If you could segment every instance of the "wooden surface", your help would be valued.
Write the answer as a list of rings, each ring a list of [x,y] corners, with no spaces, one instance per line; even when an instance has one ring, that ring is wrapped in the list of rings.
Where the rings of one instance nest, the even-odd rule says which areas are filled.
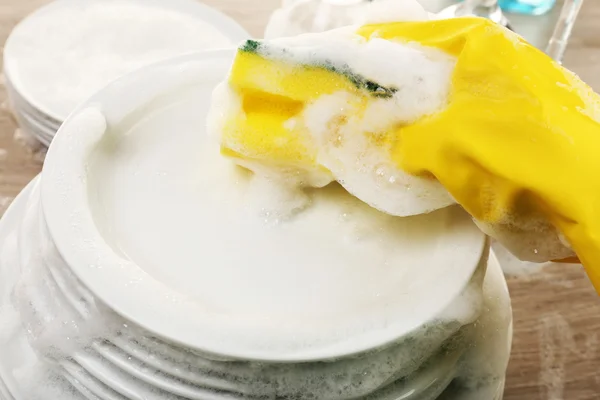
[[[595,293],[580,266],[555,265],[540,272],[523,277],[508,279],[514,308],[515,332],[512,359],[509,367],[505,400],[575,400],[600,399],[600,299]],[[0,215],[13,198],[40,170],[43,161],[43,149],[26,143],[5,105],[6,95],[4,88],[0,88],[0,101],[3,105],[0,111]],[[600,87],[600,0],[587,0],[583,7],[563,64],[573,70],[598,91]],[[209,0],[205,1],[240,21],[253,35],[260,36],[270,13],[278,4],[279,0]],[[47,0],[0,0],[0,44],[4,42],[11,29],[20,19]]]

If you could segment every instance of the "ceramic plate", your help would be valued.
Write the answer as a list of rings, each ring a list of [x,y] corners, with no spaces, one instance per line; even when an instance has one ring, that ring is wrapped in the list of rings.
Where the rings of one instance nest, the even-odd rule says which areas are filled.
[[[33,30],[45,16],[59,9],[75,9],[81,6],[82,2],[78,0],[57,0],[39,9],[19,23],[13,30],[4,47],[4,71],[6,78],[25,102],[44,115],[57,121],[64,121],[71,110],[67,110],[61,106],[39,98],[36,94],[36,88],[38,80],[34,77],[26,75],[27,70],[19,65],[21,58],[20,51],[23,44],[27,45],[29,33]],[[195,17],[202,21],[206,22],[214,27],[235,44],[251,36],[234,20],[222,13],[198,1],[190,0],[126,0],[134,3],[143,4],[180,12],[186,15]],[[107,0],[89,0],[100,2]]]
[[[0,275],[2,276],[0,288],[0,299],[3,306],[7,300],[10,288],[14,285],[18,271],[13,270],[16,263],[6,262],[7,258],[13,257],[6,253],[14,253],[16,258],[17,247],[12,247],[8,248],[7,246],[17,246],[16,237],[10,237],[18,234],[19,225],[22,218],[27,209],[30,197],[39,182],[39,176],[31,181],[15,199],[0,219],[0,261]],[[10,372],[6,369],[6,365],[0,364],[0,394],[4,394],[7,400],[11,400],[13,395],[19,392],[17,383],[12,376]],[[30,352],[26,351],[13,351],[11,357],[2,357],[3,360],[11,359],[13,365],[20,365],[25,363]],[[14,359],[15,355],[20,356],[20,359]],[[25,343],[21,341],[18,343]]]
[[[212,251],[226,240],[207,233],[202,238],[194,236],[204,220],[197,213],[210,217],[213,197],[174,191],[174,185],[185,190],[201,186],[195,173],[207,145],[205,119],[212,89],[228,72],[234,51],[210,51],[186,56],[147,68],[116,81],[77,110],[62,126],[48,154],[43,173],[43,205],[49,228],[59,250],[81,281],[112,309],[150,331],[175,343],[225,357],[285,362],[335,358],[375,348],[396,340],[439,314],[465,288],[483,253],[486,238],[457,208],[442,211],[432,217],[441,231],[452,229],[452,235],[438,235],[427,247],[435,250],[419,253],[419,257],[444,259],[430,268],[411,268],[406,292],[390,291],[394,296],[401,295],[404,300],[389,301],[403,321],[373,320],[375,326],[350,337],[326,336],[311,315],[284,313],[270,320],[236,308],[224,313],[211,302],[227,300],[226,291],[241,289],[251,293],[253,286],[243,279],[223,281],[225,292],[215,292],[211,280],[216,272],[235,274],[232,263],[213,268],[211,263],[222,262],[213,255],[198,264],[198,251]],[[135,211],[125,215],[123,221],[134,218],[119,228],[135,227],[137,244],[165,262],[157,267],[153,262],[134,262],[130,251],[113,242],[116,238],[105,234],[107,228],[91,210],[131,205]],[[104,164],[98,169],[88,154],[100,155],[108,148],[123,156],[119,162]],[[316,273],[339,274],[340,278],[317,277],[336,286],[353,276],[331,267],[319,269]],[[353,311],[327,321],[329,329],[344,331],[347,318],[357,318]],[[103,172],[116,186],[103,186],[91,170]],[[284,287],[277,284],[268,290],[299,291],[302,287]],[[304,334],[325,336],[324,341],[310,342]],[[251,294],[268,301],[270,293],[258,290]],[[415,231],[429,217],[410,221]],[[230,250],[220,254],[235,257],[235,245],[232,241]],[[419,287],[434,288],[437,301],[430,301],[434,294]],[[177,246],[182,251],[166,252],[168,246]],[[90,180],[96,182],[93,190],[87,185]],[[241,277],[254,272],[240,270]],[[124,138],[142,140],[125,143]],[[265,331],[270,339],[265,347]],[[243,302],[234,307],[249,307]],[[451,256],[442,249],[452,249]]]

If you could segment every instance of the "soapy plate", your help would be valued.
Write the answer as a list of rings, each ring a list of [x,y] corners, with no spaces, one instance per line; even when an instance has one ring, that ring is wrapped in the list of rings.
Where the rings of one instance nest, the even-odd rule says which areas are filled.
[[[206,283],[208,276],[216,271],[201,263],[180,268],[195,254],[166,253],[172,262],[162,260],[171,270],[150,270],[147,263],[137,263],[117,245],[113,245],[114,237],[104,233],[91,204],[111,194],[101,185],[89,186],[90,172],[112,170],[113,176],[132,180],[128,182],[108,179],[127,192],[111,205],[126,202],[136,211],[125,215],[138,220],[123,225],[135,227],[131,235],[156,257],[165,257],[161,247],[179,245],[178,241],[195,241],[196,245],[182,250],[203,250],[203,243],[189,229],[196,213],[203,212],[203,197],[172,197],[173,184],[188,188],[198,184],[194,173],[207,141],[203,129],[212,88],[227,75],[234,52],[223,50],[197,53],[152,66],[117,80],[80,107],[61,128],[49,152],[43,173],[42,204],[50,232],[61,254],[81,281],[113,310],[151,332],[174,343],[224,357],[288,362],[331,358],[364,352],[395,341],[434,318],[463,290],[481,259],[486,243],[484,235],[457,209],[439,212],[440,233],[444,231],[444,224],[460,221],[451,235],[440,235],[440,246],[454,249],[451,261],[435,268],[414,268],[410,279],[414,286],[403,302],[393,302],[394,307],[405,307],[406,320],[392,322],[383,328],[337,342],[327,337],[328,342],[297,351],[281,350],[291,341],[304,342],[296,327],[310,331],[311,323],[300,318],[286,318],[284,322],[269,321],[269,326],[284,343],[278,348],[275,338],[268,348],[253,345],[264,341],[262,319],[221,313],[198,298],[215,290]],[[89,156],[103,147],[100,142],[121,153],[126,164],[108,163],[105,168],[95,168]],[[431,301],[432,292],[415,290],[432,279],[438,301]],[[145,138],[137,143],[124,143],[123,138]],[[151,158],[143,156],[145,149],[156,149]],[[448,259],[444,252],[424,252],[440,257]],[[178,207],[163,208],[170,202]],[[459,284],[448,284],[450,277]],[[244,280],[231,283],[243,286]]]
[[[11,268],[5,257],[10,253],[15,253],[17,248],[6,248],[17,244],[16,240],[11,240],[11,236],[18,234],[21,219],[26,211],[30,197],[39,182],[39,175],[27,185],[15,199],[0,219],[0,277],[0,308],[4,307],[9,300],[10,290],[17,278],[18,272]],[[4,364],[0,362],[0,395],[2,395],[8,400],[12,400],[15,395],[19,393],[17,384],[11,372],[7,371]],[[31,352],[26,350],[19,351],[17,348],[17,351],[12,351],[13,356],[18,355],[20,359],[16,360],[11,357],[0,357],[4,361],[11,359],[13,365],[25,365],[31,356]],[[24,338],[18,342],[22,345],[26,343]]]
[[[46,104],[35,96],[35,92],[32,88],[32,83],[21,73],[18,62],[18,47],[19,43],[15,38],[23,32],[34,30],[38,19],[58,9],[81,7],[81,0],[58,0],[50,3],[31,14],[14,29],[7,41],[4,48],[4,72],[6,79],[23,100],[46,118],[57,121],[64,121],[67,116],[63,110],[58,109],[51,104]],[[246,30],[230,17],[211,7],[199,1],[189,0],[128,0],[126,1],[177,11],[195,17],[213,26],[234,43],[244,40],[250,37]],[[103,0],[91,0],[103,2]]]

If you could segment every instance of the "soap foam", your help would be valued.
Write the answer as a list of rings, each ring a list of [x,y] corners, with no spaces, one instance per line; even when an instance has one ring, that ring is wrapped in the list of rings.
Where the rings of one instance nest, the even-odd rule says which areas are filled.
[[[259,48],[259,52],[263,57],[299,65],[334,67],[340,73],[346,73],[393,90],[390,96],[369,98],[366,104],[353,94],[344,91],[322,96],[306,106],[303,112],[287,121],[288,128],[306,127],[316,148],[318,166],[310,170],[261,162],[261,155],[253,153],[250,157],[235,160],[241,165],[280,182],[297,182],[304,186],[321,187],[335,179],[350,192],[372,206],[391,215],[404,216],[426,213],[456,203],[436,180],[408,175],[393,162],[390,154],[394,143],[380,144],[390,132],[399,131],[398,137],[401,141],[401,127],[442,109],[447,105],[455,59],[437,50],[374,38],[368,41],[354,34],[354,28],[342,28],[322,34],[307,34],[292,38],[276,39]],[[209,125],[210,130],[219,135],[228,118],[243,114],[240,97],[233,89],[221,86],[215,93],[210,119],[220,121]],[[227,139],[223,146],[244,155],[244,150],[233,140]],[[372,62],[384,56],[387,62]],[[290,179],[295,174],[298,179]]]
[[[45,222],[40,218],[39,207],[30,207],[22,225],[21,232],[29,243],[35,243],[35,251],[29,251],[26,256],[21,254],[21,272],[12,292],[12,305],[18,312],[32,348],[45,359],[59,360],[89,346],[95,339],[112,335],[121,324],[107,319],[104,315],[112,315],[101,303],[97,303],[87,289],[78,281],[67,267],[52,242],[48,240],[49,236]],[[33,201],[39,200],[39,192],[34,192]]]
[[[297,0],[283,6],[272,14],[265,31],[264,38],[270,39],[297,35],[310,32],[321,32],[346,26],[370,24],[398,21],[412,21],[429,19],[429,15],[417,0],[380,0],[372,2],[358,1],[354,4],[349,4],[345,2],[338,4],[321,0]]]
[[[523,261],[536,262],[541,263],[553,260],[559,260],[575,256],[574,251],[558,231],[547,219],[542,216],[538,215],[517,216],[508,214],[500,223],[488,223],[480,221],[475,221],[477,225],[483,232],[499,241],[505,247],[515,256]]]
[[[50,399],[71,400],[82,400],[81,393],[66,380],[64,376],[56,371],[52,366],[45,363],[37,363],[25,367],[15,372],[15,381],[19,383],[19,387],[22,388],[21,394],[23,399],[32,400],[46,400]]]
[[[304,122],[316,141],[319,148],[318,162],[330,170],[336,178],[348,191],[377,209],[395,216],[406,216],[425,213],[454,204],[454,200],[437,181],[409,175],[400,169],[391,159],[390,152],[394,143],[384,144],[390,132],[398,130],[401,142],[401,126],[438,111],[447,104],[450,78],[454,65],[454,60],[444,55],[379,39],[374,39],[361,46],[354,56],[348,56],[350,70],[387,87],[399,88],[390,99],[370,99],[364,109],[353,100],[350,94],[343,92],[322,96],[307,107],[303,114]],[[386,63],[373,63],[372,60],[386,53]]]
[[[417,0],[380,0],[367,3],[365,9],[361,10],[360,14],[362,18],[357,21],[362,25],[367,24],[377,24],[404,21],[421,21],[430,19],[430,15]]]

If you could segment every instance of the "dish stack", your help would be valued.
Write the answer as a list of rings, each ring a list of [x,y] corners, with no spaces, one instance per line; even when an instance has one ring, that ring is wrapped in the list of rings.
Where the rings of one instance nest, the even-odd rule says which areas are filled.
[[[21,128],[45,145],[49,145],[60,126],[75,107],[117,77],[148,64],[189,52],[213,48],[230,47],[249,37],[248,33],[230,18],[198,1],[190,0],[172,0],[168,1],[152,0],[91,0],[83,2],[76,0],[57,0],[39,9],[19,23],[10,34],[4,49],[4,77],[12,110]]]
[[[19,125],[23,130],[43,144],[48,146],[63,121],[43,109],[45,108],[37,106],[16,90],[13,84],[10,80],[10,76],[5,73],[5,85],[10,103],[11,109]]]
[[[0,230],[2,242],[0,272],[7,278],[0,294],[3,310],[2,321],[8,328],[9,341],[0,346],[3,361],[0,370],[0,398],[4,400],[42,400],[50,393],[59,400],[116,400],[133,399],[156,400],[218,400],[275,398],[288,399],[317,399],[422,400],[447,399],[501,400],[503,383],[501,379],[489,383],[485,392],[454,392],[450,384],[457,376],[476,332],[472,326],[461,327],[441,321],[429,324],[393,344],[364,353],[331,360],[293,363],[252,361],[205,353],[158,337],[106,307],[75,277],[49,239],[39,207],[40,182],[36,179],[23,193],[7,215]],[[502,272],[493,257],[488,267],[488,305],[492,310],[507,302],[502,286]],[[10,293],[16,298],[15,311],[7,315],[6,309]],[[20,253],[16,243],[28,243],[23,246],[29,254]],[[486,269],[483,264],[479,270],[479,275]],[[36,244],[41,251],[31,251]]]
[[[19,196],[0,223],[0,383],[0,398],[7,400],[230,400],[235,399],[500,400],[511,344],[511,311],[505,280],[485,238],[460,209],[449,209],[406,222],[411,244],[417,250],[425,243],[430,252],[414,251],[410,264],[395,263],[389,274],[374,273],[370,262],[354,265],[350,256],[337,252],[325,269],[303,262],[304,269],[291,268],[295,261],[284,251],[265,277],[254,282],[239,277],[261,275],[272,254],[260,252],[242,257],[243,266],[221,261],[233,252],[210,256],[212,248],[229,241],[239,250],[247,245],[233,236],[248,225],[256,227],[254,237],[244,236],[252,249],[277,250],[274,241],[261,242],[261,238],[275,233],[281,246],[290,246],[318,264],[321,241],[312,237],[337,231],[339,224],[302,224],[299,234],[306,242],[288,241],[297,224],[284,231],[264,224],[221,214],[223,203],[216,192],[203,187],[197,199],[188,190],[200,171],[230,165],[215,152],[198,153],[210,143],[204,130],[212,90],[227,75],[233,56],[232,50],[195,53],[139,70],[114,82],[75,110],[60,128],[40,177]],[[167,262],[154,270],[154,256],[136,264],[138,255],[120,235],[126,227],[136,227],[131,240],[140,240],[146,255],[158,250]],[[112,225],[146,210],[150,212],[146,219],[114,229]],[[267,292],[265,307],[247,308]],[[325,208],[325,215],[339,221],[339,209]],[[286,301],[289,307],[315,312],[278,312]],[[325,277],[326,286],[306,285],[297,290],[299,282],[319,282]],[[151,230],[160,235],[162,246],[152,246]],[[344,246],[344,238],[331,234],[332,246]],[[339,310],[326,319],[317,314],[324,309]],[[187,270],[185,263],[194,256],[202,259]],[[121,218],[117,207],[134,206]],[[200,214],[205,224],[187,224]],[[306,306],[316,298],[325,299],[314,307]],[[227,221],[227,231],[219,230],[222,221]],[[424,235],[431,225],[437,234]],[[365,290],[355,291],[354,281]],[[119,187],[120,179],[132,179]],[[300,299],[285,296],[297,292]],[[175,220],[177,229],[167,228]]]

